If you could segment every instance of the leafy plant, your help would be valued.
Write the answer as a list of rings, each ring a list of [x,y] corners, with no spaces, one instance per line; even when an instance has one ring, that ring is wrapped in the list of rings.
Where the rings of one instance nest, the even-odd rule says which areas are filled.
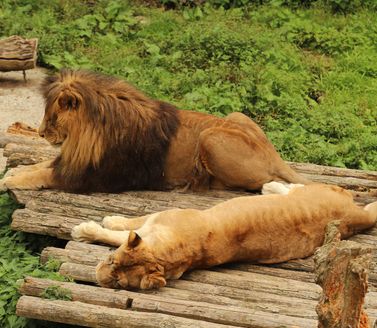
[[[19,297],[17,281],[27,276],[43,277],[58,280],[65,280],[65,278],[51,270],[53,263],[49,263],[44,266],[39,264],[39,252],[46,244],[50,245],[54,242],[49,238],[37,238],[33,236],[19,232],[15,232],[10,229],[10,217],[13,211],[17,206],[7,194],[1,194],[0,197],[0,327],[7,327],[15,328],[28,327],[39,327],[36,322],[20,317],[16,316],[15,311],[17,301]]]
[[[45,289],[41,295],[42,298],[50,299],[51,300],[55,300],[72,301],[72,294],[71,290],[62,287],[57,285],[53,285],[55,286],[50,286]]]

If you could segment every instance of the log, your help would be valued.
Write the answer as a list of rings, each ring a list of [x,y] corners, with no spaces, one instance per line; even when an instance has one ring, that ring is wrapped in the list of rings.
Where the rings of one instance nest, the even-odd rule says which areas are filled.
[[[368,286],[368,270],[372,259],[371,252],[371,248],[363,247],[358,243],[350,241],[340,241],[340,233],[338,229],[341,221],[334,221],[329,223],[326,229],[326,235],[324,244],[316,253],[314,258],[315,262],[316,281],[322,288],[322,294],[319,303],[316,308],[318,315],[320,328],[334,328],[338,327],[365,328],[369,327],[369,319],[363,307],[364,301]]]
[[[74,242],[69,242],[65,249],[50,247],[45,248],[41,255],[41,261],[46,262],[49,258],[53,258],[63,262],[68,262],[81,264],[84,263],[91,266],[95,266],[99,261],[108,256],[112,249],[111,247]],[[264,275],[271,275],[275,277],[289,278],[297,280],[310,282],[313,281],[313,275],[309,273],[314,271],[314,262],[312,257],[304,259],[300,259],[288,261],[283,263],[266,266],[258,266],[251,264],[244,263],[236,264],[229,264],[233,268],[237,268],[244,271],[250,271],[250,273],[261,273]],[[361,235],[351,237],[351,241],[355,237],[355,239],[367,246],[374,243],[377,246],[377,236]],[[370,281],[373,286],[377,286],[377,268],[371,268]],[[377,249],[372,246],[372,252],[374,260],[377,261]],[[221,268],[215,268],[216,271],[221,271]],[[295,272],[284,270],[281,269],[295,270]]]
[[[168,288],[163,288],[158,291],[149,291],[143,293],[156,293],[171,296],[178,298],[195,300],[217,304],[231,304],[236,300],[241,301],[244,307],[247,307],[265,303],[272,307],[273,312],[278,310],[276,309],[280,307],[285,308],[286,314],[293,315],[288,308],[296,309],[301,307],[313,310],[317,300],[305,299],[301,297],[292,297],[281,294],[279,295],[271,293],[267,290],[258,291],[257,288],[251,292],[240,287],[231,287],[215,285],[209,283],[195,282],[181,279],[179,280],[172,280],[168,281]],[[81,264],[69,263],[63,263],[60,268],[59,273],[70,278],[80,281],[96,283],[95,272],[95,267]],[[306,316],[305,312],[296,312],[296,315]],[[308,317],[312,317],[312,312],[309,311]],[[227,301],[232,298],[232,302]],[[185,293],[182,295],[182,290]]]
[[[278,308],[273,309],[276,313],[263,311],[250,307],[242,307],[242,303],[237,306],[230,304],[222,305],[197,301],[179,299],[175,299],[170,297],[163,297],[159,292],[156,295],[139,293],[121,290],[116,290],[76,284],[72,283],[58,282],[52,280],[31,278],[26,278],[24,282],[21,286],[20,291],[23,295],[36,296],[41,297],[46,289],[51,286],[58,286],[63,288],[69,290],[73,301],[78,301],[90,304],[105,306],[111,308],[125,309],[129,308],[133,310],[147,312],[161,313],[228,325],[235,325],[245,327],[276,327],[277,323],[283,324],[296,325],[302,327],[315,327],[316,316],[312,308],[310,315],[312,320],[297,317],[297,308],[293,317],[280,313]],[[260,304],[254,304],[254,307],[263,308]],[[267,307],[272,308],[268,304],[264,304]]]
[[[310,299],[317,299],[320,288],[313,284],[292,279],[255,273],[218,268],[215,271],[197,270],[184,274],[182,279],[194,282],[204,283],[235,288],[241,288],[245,290],[260,291],[262,292],[266,290],[273,294]],[[66,262],[86,265],[90,273],[83,278],[86,282],[88,277],[94,277],[94,270],[98,262],[106,258],[109,253],[99,252],[86,253],[75,250],[69,250],[52,247],[46,247],[41,254],[41,259],[42,263],[51,258],[58,260],[62,262]],[[73,276],[68,273],[69,276]]]
[[[373,197],[377,197],[377,171],[364,171],[340,168],[330,167],[312,164],[298,163],[287,163],[304,176],[316,182],[335,184],[354,191],[355,198],[362,203],[367,203],[372,201]],[[24,147],[23,143],[28,141],[22,140],[13,140],[7,136],[9,142],[17,144],[12,146],[12,149],[7,150],[4,155],[8,157],[8,166],[13,167],[20,165],[25,165],[34,164],[44,160],[48,160],[54,158],[60,150],[46,145],[43,147]],[[0,133],[0,146],[2,137]]]
[[[199,195],[190,193],[170,192],[128,192],[120,194],[102,194],[98,193],[89,195],[82,195],[59,192],[54,190],[34,191],[21,191],[14,190],[12,193],[16,201],[25,205],[25,209],[20,209],[14,212],[13,217],[12,228],[16,230],[40,234],[45,234],[64,239],[71,239],[70,235],[72,228],[76,225],[86,221],[93,220],[100,223],[105,215],[122,215],[128,217],[134,217],[175,208],[189,208],[204,209],[210,207],[236,195],[232,193],[208,193]],[[365,232],[373,236],[377,236],[377,228],[373,228]]]
[[[224,328],[224,325],[185,318],[157,313],[149,313],[111,308],[74,301],[51,300],[28,296],[22,296],[17,303],[16,313],[17,315],[34,319],[51,321],[89,327],[101,327],[124,328],[124,327],[137,328],[172,327],[183,328]]]
[[[31,69],[36,67],[37,53],[38,39],[25,39],[21,37],[17,36],[13,36],[0,40],[0,71],[11,71],[24,70]]]

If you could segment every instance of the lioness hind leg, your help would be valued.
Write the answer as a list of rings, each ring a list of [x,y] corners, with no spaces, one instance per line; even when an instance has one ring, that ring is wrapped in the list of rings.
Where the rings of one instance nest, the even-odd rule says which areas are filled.
[[[372,227],[376,224],[377,216],[377,201],[368,205],[364,209],[356,208],[350,211],[347,219],[342,221],[339,227],[341,234],[342,238],[347,238],[361,231]]]
[[[150,215],[148,215],[136,218],[128,218],[120,216],[108,216],[104,217],[102,223],[105,228],[112,230],[116,230],[120,231],[125,230],[135,230],[141,228],[149,216]]]
[[[234,129],[227,129],[220,127],[206,129],[200,134],[199,143],[199,159],[204,167],[210,175],[227,187],[232,188],[239,188],[251,190],[258,190],[262,188],[263,184],[274,180],[274,167],[275,157],[278,156],[274,150],[272,145],[262,140],[257,135],[254,139],[247,134],[240,130]]]

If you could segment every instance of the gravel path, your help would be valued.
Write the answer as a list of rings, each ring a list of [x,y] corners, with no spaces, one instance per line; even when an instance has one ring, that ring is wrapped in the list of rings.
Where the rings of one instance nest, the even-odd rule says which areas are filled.
[[[43,117],[44,111],[44,101],[40,92],[39,89],[40,84],[46,75],[48,71],[42,68],[38,68],[26,71],[27,80],[25,84],[22,71],[8,72],[0,72],[0,131],[4,131],[14,122],[19,121],[27,124],[33,127],[38,127]],[[1,149],[0,156],[0,174],[5,167],[5,163]]]
[[[40,68],[30,70],[26,71],[27,80],[25,84],[23,78],[22,71],[10,72],[0,72],[0,131],[4,131],[12,123],[16,121],[20,121],[28,124],[34,127],[38,127],[43,117],[44,109],[44,102],[41,94],[39,90],[40,83],[46,75],[47,70]]]

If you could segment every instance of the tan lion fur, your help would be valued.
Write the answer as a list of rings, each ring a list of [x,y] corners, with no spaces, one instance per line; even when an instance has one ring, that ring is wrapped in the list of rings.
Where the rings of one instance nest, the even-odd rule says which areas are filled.
[[[39,130],[40,135],[54,145],[61,145],[61,154],[53,163],[50,170],[35,170],[24,173],[17,177],[9,177],[1,181],[3,187],[18,189],[56,188],[72,191],[119,191],[141,189],[151,189],[160,190],[184,187],[194,189],[233,189],[256,190],[261,188],[264,183],[271,181],[283,181],[295,183],[307,183],[307,181],[292,170],[280,157],[261,129],[251,119],[240,113],[234,113],[225,118],[221,118],[206,114],[191,111],[179,110],[169,104],[149,98],[124,81],[104,75],[83,71],[63,70],[56,75],[48,78],[42,87],[46,101],[45,115]],[[34,186],[28,180],[37,182]]]
[[[275,194],[235,198],[219,204],[207,210],[177,209],[160,212],[136,219],[129,219],[121,217],[108,217],[103,219],[104,228],[93,222],[83,223],[72,230],[73,239],[89,242],[97,241],[120,247],[109,258],[98,265],[96,273],[99,284],[106,287],[117,288],[140,288],[144,289],[160,287],[166,285],[166,279],[178,279],[185,271],[195,268],[206,268],[224,263],[236,261],[247,261],[261,263],[276,263],[309,256],[323,243],[326,225],[332,220],[341,220],[339,228],[342,238],[346,238],[362,230],[373,226],[377,218],[377,202],[370,204],[363,209],[355,204],[351,193],[339,187],[320,184],[294,187],[286,194]],[[282,190],[274,187],[269,189]]]

